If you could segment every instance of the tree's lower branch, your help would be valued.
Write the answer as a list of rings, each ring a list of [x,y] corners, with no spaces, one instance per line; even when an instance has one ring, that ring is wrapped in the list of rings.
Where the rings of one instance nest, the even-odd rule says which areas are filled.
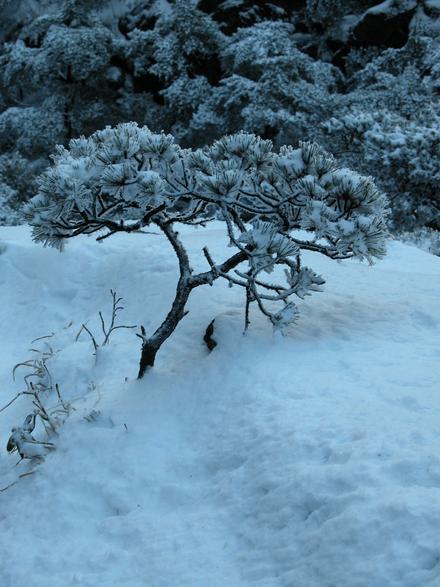
[[[338,252],[334,250],[333,251],[322,245],[294,238],[289,233],[283,232],[282,234],[288,238],[294,243],[298,245],[301,249],[308,250],[320,253],[332,259],[336,260],[340,260],[352,258],[354,255],[351,253],[343,254]]]
[[[233,269],[248,258],[248,256],[245,251],[240,251],[219,265],[211,265],[212,269],[209,271],[201,273],[191,276],[189,283],[191,288],[192,289],[200,285],[211,284],[218,277],[222,274],[228,272]]]

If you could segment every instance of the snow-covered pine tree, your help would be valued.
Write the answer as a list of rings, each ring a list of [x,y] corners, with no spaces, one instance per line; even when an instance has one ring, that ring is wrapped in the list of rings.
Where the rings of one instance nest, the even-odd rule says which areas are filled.
[[[328,138],[323,137],[324,144],[332,146],[346,165],[355,167],[362,172],[378,168],[382,169],[377,183],[389,196],[393,211],[392,226],[395,231],[416,229],[424,226],[440,230],[440,104],[438,97],[440,82],[440,44],[438,39],[414,33],[403,48],[397,49],[388,49],[372,60],[353,76],[354,90],[338,98],[335,114],[322,124],[328,134]]]
[[[219,58],[225,39],[218,26],[210,17],[199,10],[191,3],[184,0],[176,0],[158,19],[152,31],[135,29],[129,36],[129,56],[133,61],[136,75],[141,76],[146,74],[150,79],[156,79],[159,87],[159,98],[164,106],[158,111],[160,127],[170,130],[182,144],[207,144],[202,132],[195,135],[191,121],[193,115],[199,106],[205,102],[221,76]]]
[[[95,16],[93,6],[99,3],[88,0],[65,0],[59,10],[41,16],[21,29],[19,37],[14,43],[7,43],[3,49],[0,60],[0,85],[7,106],[12,106],[0,116],[10,119],[10,126],[20,138],[23,133],[30,144],[37,141],[37,156],[42,149],[40,142],[66,142],[81,132],[90,132],[107,120],[112,119],[112,108],[110,97],[115,101],[117,97],[111,77],[112,58],[122,52],[121,42],[118,36]]]
[[[130,123],[96,132],[89,137],[71,140],[68,148],[58,147],[52,166],[41,176],[39,191],[27,206],[26,214],[33,228],[33,240],[57,247],[65,240],[81,234],[97,234],[100,241],[118,232],[137,232],[152,224],[166,236],[178,258],[180,274],[172,307],[160,327],[148,337],[143,328],[139,378],[154,364],[156,353],[184,316],[186,303],[193,289],[221,278],[245,290],[247,327],[250,307],[252,303],[281,331],[297,319],[298,311],[292,299],[320,291],[325,281],[311,269],[301,265],[302,250],[316,251],[334,260],[352,258],[371,260],[385,255],[387,201],[370,178],[339,167],[333,157],[313,143],[301,143],[299,148],[283,147],[275,153],[271,142],[243,132],[222,138],[203,150],[181,149],[171,135],[153,133],[147,128]],[[196,225],[216,219],[224,220],[226,236],[237,252],[221,262],[214,260],[206,247],[202,250],[208,264],[206,272],[194,273],[186,250],[175,227],[180,223]],[[269,273],[274,273],[274,281],[266,279]]]

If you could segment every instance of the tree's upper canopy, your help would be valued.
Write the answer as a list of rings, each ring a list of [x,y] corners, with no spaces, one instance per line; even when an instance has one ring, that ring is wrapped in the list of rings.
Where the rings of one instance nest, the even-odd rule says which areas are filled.
[[[106,228],[109,232],[138,230],[152,222],[159,215],[167,221],[197,224],[218,218],[242,228],[246,222],[254,223],[251,230],[241,229],[256,252],[265,233],[264,243],[281,256],[283,247],[300,249],[294,239],[283,239],[296,230],[303,230],[312,235],[312,242],[334,258],[353,256],[370,260],[383,256],[386,233],[387,200],[377,188],[372,179],[338,166],[334,158],[314,143],[301,143],[299,148],[283,147],[275,153],[271,142],[243,132],[220,139],[207,148],[195,150],[180,148],[171,135],[155,133],[133,122],[96,132],[89,137],[71,140],[68,148],[58,147],[52,166],[42,175],[38,193],[27,206],[26,214],[33,227],[35,239],[51,245],[81,233],[93,233]]]

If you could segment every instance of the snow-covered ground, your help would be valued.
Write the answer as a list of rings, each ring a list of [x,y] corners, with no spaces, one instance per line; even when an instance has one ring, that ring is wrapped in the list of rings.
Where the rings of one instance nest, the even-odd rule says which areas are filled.
[[[96,366],[87,334],[74,341],[82,322],[99,335],[98,310],[108,316],[111,287],[124,297],[123,324],[144,324],[149,333],[165,315],[175,287],[176,264],[171,251],[160,236],[118,235],[99,244],[84,237],[69,243],[64,254],[32,244],[27,228],[19,227],[0,230],[0,405],[6,404],[23,386],[24,367],[18,370],[16,383],[10,378],[13,364],[31,357],[31,339],[55,332],[50,342],[58,353],[48,364],[65,398],[74,398],[75,411],[61,429],[56,448],[34,472],[0,494],[0,587],[279,587],[432,587],[440,585],[440,335],[440,259],[399,242],[390,243],[388,258],[372,267],[352,262],[337,263],[310,253],[306,261],[327,279],[326,289],[301,303],[301,318],[286,339],[274,337],[267,321],[255,312],[250,331],[243,337],[242,292],[221,283],[195,290],[189,305],[190,313],[158,355],[157,366],[140,382],[135,380],[140,342],[132,330],[117,330],[110,346],[100,350]],[[206,243],[216,258],[224,251],[224,230],[219,226],[185,234],[195,267],[205,267],[200,251]],[[13,424],[21,424],[29,409],[29,399],[21,398],[0,414],[0,446],[5,447]],[[5,487],[30,468],[2,449],[0,453],[0,487]],[[216,315],[218,347],[209,355],[202,341],[204,329]],[[100,415],[91,422],[83,418],[94,409]]]

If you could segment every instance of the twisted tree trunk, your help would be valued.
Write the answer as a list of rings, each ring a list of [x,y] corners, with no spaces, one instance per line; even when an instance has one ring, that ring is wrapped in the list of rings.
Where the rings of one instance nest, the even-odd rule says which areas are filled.
[[[188,279],[181,276],[177,284],[176,295],[171,308],[167,316],[164,321],[151,337],[145,339],[142,345],[140,363],[139,368],[138,379],[142,378],[147,370],[154,366],[155,358],[158,351],[161,346],[174,331],[177,326],[186,314],[185,307],[192,288],[189,286]]]
[[[138,376],[140,380],[149,368],[153,367],[158,350],[174,331],[179,323],[187,313],[185,309],[191,291],[196,287],[207,284],[212,285],[213,281],[246,259],[246,254],[241,251],[230,258],[220,266],[212,266],[211,270],[193,276],[187,253],[176,232],[171,224],[157,220],[155,222],[165,235],[172,246],[178,259],[180,275],[177,285],[175,297],[172,306],[165,319],[156,331],[148,339],[144,334],[140,337],[143,339]]]

